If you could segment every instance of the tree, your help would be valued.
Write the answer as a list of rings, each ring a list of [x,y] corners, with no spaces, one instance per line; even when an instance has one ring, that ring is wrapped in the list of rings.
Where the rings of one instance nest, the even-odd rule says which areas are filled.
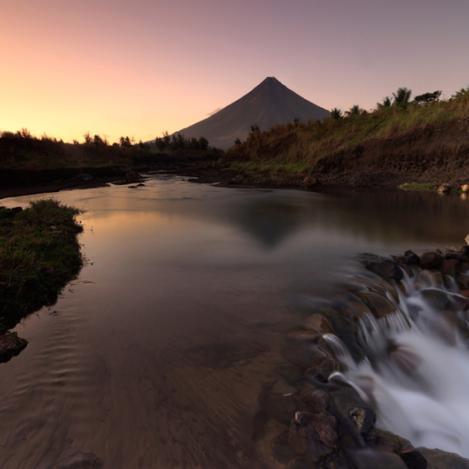
[[[205,151],[206,150],[207,150],[209,146],[209,142],[206,138],[202,137],[200,137],[198,141],[198,148]]]
[[[469,87],[465,88],[462,88],[453,95],[452,94],[451,100],[453,100],[460,99],[465,97],[469,97]]]
[[[359,107],[358,105],[355,105],[351,107],[349,111],[346,112],[347,117],[355,117],[360,115],[364,113],[364,110]]]
[[[92,144],[92,138],[90,134],[88,133],[87,132],[84,136],[85,144],[90,145]]]
[[[132,144],[130,138],[127,136],[123,137],[120,137],[119,143],[120,141],[120,146],[124,148],[125,147],[127,148],[132,146]]]
[[[335,120],[340,120],[343,116],[343,112],[338,108],[333,108],[330,112],[330,117]]]
[[[239,138],[236,138],[234,142],[234,144],[238,146],[239,144],[240,146],[242,142],[241,141]]]
[[[412,94],[411,90],[405,87],[401,87],[394,93],[393,94],[394,99],[394,103],[397,107],[406,108],[409,103]]]
[[[386,109],[391,107],[392,105],[392,101],[390,97],[388,96],[384,98],[382,102],[378,103],[377,104],[377,109],[380,110]]]
[[[416,96],[414,100],[415,102],[420,104],[421,103],[426,104],[436,102],[438,101],[442,93],[442,91],[438,90],[433,92],[429,92]]]

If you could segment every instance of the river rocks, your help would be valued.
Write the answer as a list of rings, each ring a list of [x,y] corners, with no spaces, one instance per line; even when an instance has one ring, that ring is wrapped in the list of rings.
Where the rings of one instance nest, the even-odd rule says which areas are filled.
[[[368,449],[364,449],[362,450],[356,451],[351,454],[351,458],[354,464],[353,468],[360,469],[399,469],[408,469],[408,468],[402,459],[397,454],[383,452],[379,452]]]
[[[404,255],[403,260],[406,265],[414,265],[418,266],[420,263],[420,259],[418,255],[412,251],[410,250],[409,250],[404,253]]]
[[[451,185],[447,183],[445,183],[438,186],[437,191],[440,195],[446,195],[450,193],[451,193],[452,189],[453,189]]]
[[[369,254],[366,254],[361,257],[362,264],[370,271],[381,277],[386,280],[393,280],[398,281],[402,280],[403,276],[402,270],[397,263],[390,259],[385,258]]]
[[[420,264],[423,269],[429,269],[427,270],[437,269],[441,266],[443,259],[443,258],[440,253],[434,252],[426,252],[420,256]]]
[[[313,463],[318,463],[320,460],[334,452],[337,441],[336,420],[333,416],[323,413],[297,412],[290,426],[289,435],[289,444],[296,454],[305,457]]]
[[[312,189],[318,186],[318,181],[317,179],[313,177],[308,175],[303,179],[302,184],[303,188],[308,189]]]
[[[6,332],[0,335],[0,362],[5,362],[9,360],[14,356],[18,355],[27,345],[27,341],[19,337],[16,332]]]
[[[393,313],[396,311],[395,305],[384,296],[378,294],[371,291],[364,291],[359,293],[359,295],[375,317],[380,318]]]
[[[463,458],[457,455],[452,453],[448,453],[437,449],[433,449],[419,448],[419,451],[428,462],[428,469],[469,469],[469,460]]]

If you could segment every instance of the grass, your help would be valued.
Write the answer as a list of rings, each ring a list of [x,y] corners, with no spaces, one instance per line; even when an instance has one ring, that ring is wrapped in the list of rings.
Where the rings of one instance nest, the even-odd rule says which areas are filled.
[[[51,305],[56,302],[58,295],[68,282],[78,274],[82,265],[82,260],[77,236],[83,229],[76,221],[77,210],[60,204],[52,200],[34,202],[26,209],[8,209],[0,206],[0,332],[12,327],[23,317],[44,305]]]
[[[300,172],[308,172],[321,160],[335,155],[348,154],[370,142],[378,142],[413,135],[419,130],[432,129],[435,133],[447,128],[460,129],[459,134],[464,145],[465,128],[469,119],[469,91],[459,93],[458,98],[426,104],[409,103],[406,107],[393,106],[338,119],[330,117],[321,121],[280,125],[264,132],[254,131],[248,137],[246,141],[231,148],[227,153],[226,161],[233,169],[240,168],[250,170],[264,168],[269,171]],[[458,142],[444,143],[451,149],[457,150]]]
[[[398,188],[402,190],[409,191],[433,191],[436,189],[436,185],[434,183],[418,182],[410,182],[406,183],[400,184]]]

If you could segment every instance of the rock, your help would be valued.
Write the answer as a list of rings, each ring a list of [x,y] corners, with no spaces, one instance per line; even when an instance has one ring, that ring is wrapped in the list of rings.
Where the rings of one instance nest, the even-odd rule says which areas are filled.
[[[446,258],[442,261],[441,270],[444,275],[448,275],[455,276],[459,270],[461,264],[459,260],[455,258]]]
[[[420,256],[420,264],[423,270],[424,269],[431,270],[440,268],[441,265],[443,260],[442,256],[438,253],[434,252],[426,252]]]
[[[329,321],[321,314],[316,313],[306,319],[304,325],[307,330],[310,330],[316,333],[324,334],[327,333],[333,333],[333,329]]]
[[[403,279],[403,274],[401,269],[398,264],[390,259],[385,258],[368,254],[362,256],[361,260],[364,266],[370,271],[381,277],[386,280],[392,280],[399,281]]]
[[[291,423],[289,433],[289,444],[296,454],[306,456],[311,462],[317,462],[326,456],[334,452],[337,442],[336,420],[333,416],[325,414],[315,414],[307,412],[297,412]]]
[[[408,265],[419,265],[420,263],[420,259],[418,255],[412,251],[410,250],[409,250],[404,253],[404,262]]]
[[[16,332],[6,332],[0,335],[0,362],[5,362],[10,360],[14,356],[18,355],[27,345],[27,341],[19,337]]]
[[[306,385],[301,389],[299,399],[304,403],[307,408],[309,412],[316,413],[326,413],[329,404],[330,398],[328,393],[324,391],[316,389],[311,385]]]
[[[368,407],[356,407],[349,411],[349,417],[354,424],[358,432],[364,436],[368,435],[369,433],[374,427],[376,420],[376,414]]]
[[[353,468],[360,469],[408,469],[408,468],[402,459],[396,454],[385,452],[378,452],[367,449],[352,452],[351,458],[354,464]]]
[[[377,318],[381,318],[390,314],[395,313],[396,309],[395,305],[385,297],[374,292],[368,291],[364,291],[359,293],[359,295],[375,317]]]
[[[434,449],[419,448],[419,451],[427,461],[429,469],[469,469],[469,460],[463,458],[458,455],[452,453],[448,453],[440,450]]]
[[[446,195],[450,193],[452,191],[452,187],[450,184],[446,183],[445,183],[438,186],[437,191],[438,193],[442,195]]]
[[[302,186],[307,189],[311,189],[317,186],[318,184],[318,183],[317,179],[311,176],[307,176],[303,179],[302,183]]]
[[[428,463],[426,459],[421,452],[415,449],[410,449],[402,452],[400,455],[401,458],[409,469],[425,469],[428,467]]]

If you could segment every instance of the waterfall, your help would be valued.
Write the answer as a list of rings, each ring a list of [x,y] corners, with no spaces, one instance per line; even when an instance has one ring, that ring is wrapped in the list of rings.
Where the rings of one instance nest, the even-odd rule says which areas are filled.
[[[360,360],[355,360],[337,336],[328,334],[324,337],[336,354],[344,369],[343,373],[337,372],[332,374],[329,379],[343,381],[354,387],[362,398],[374,405],[377,413],[377,426],[406,438],[417,447],[437,448],[469,457],[469,389],[468,310],[468,301],[459,291],[455,283],[449,279],[431,275],[428,271],[421,271],[412,276],[406,275],[395,296],[387,293],[387,297],[395,306],[395,312],[380,319],[367,315],[360,320],[357,335],[358,343],[364,355]]]

